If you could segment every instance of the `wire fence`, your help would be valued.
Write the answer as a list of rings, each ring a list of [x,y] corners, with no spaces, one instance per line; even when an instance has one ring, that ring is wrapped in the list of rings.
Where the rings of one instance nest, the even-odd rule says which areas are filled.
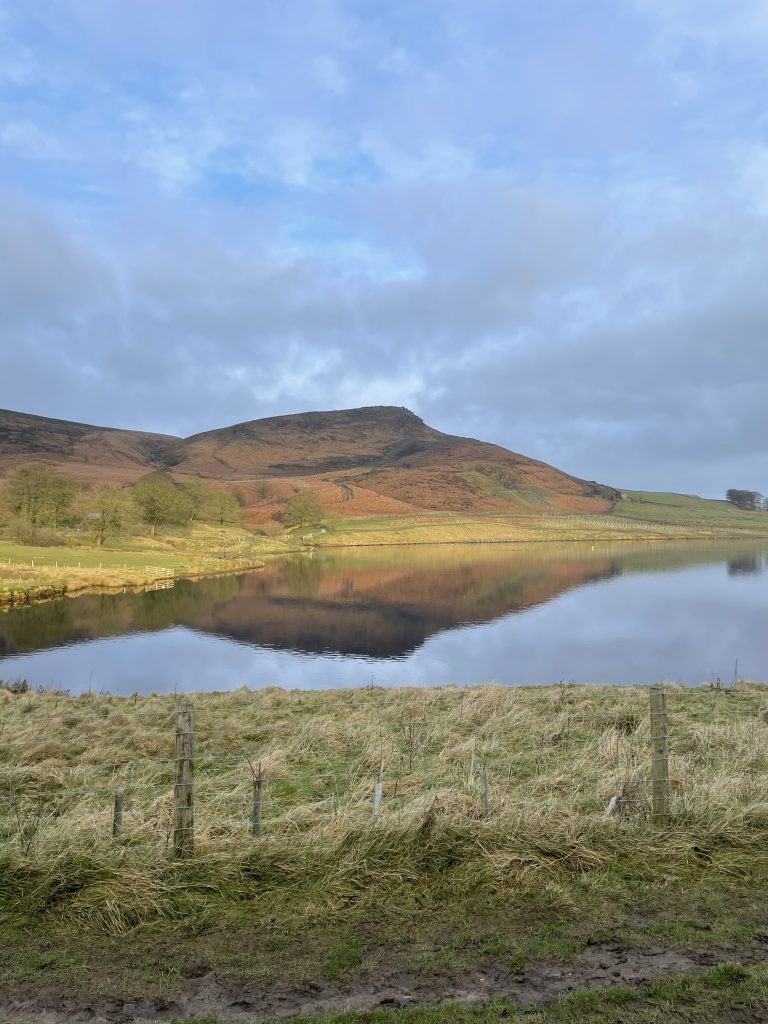
[[[174,697],[141,698],[144,707],[132,706],[130,699],[103,697],[40,699],[21,694],[0,705],[0,845],[26,856],[75,842],[113,843],[166,850],[178,858],[190,856],[197,840],[203,849],[327,827],[385,827],[438,811],[451,820],[501,823],[510,828],[533,807],[541,815],[643,820],[650,827],[665,828],[726,809],[743,811],[765,802],[768,766],[768,686],[612,688],[611,693],[565,683],[533,691],[495,687],[371,690],[317,697],[275,690],[196,699],[196,706]]]

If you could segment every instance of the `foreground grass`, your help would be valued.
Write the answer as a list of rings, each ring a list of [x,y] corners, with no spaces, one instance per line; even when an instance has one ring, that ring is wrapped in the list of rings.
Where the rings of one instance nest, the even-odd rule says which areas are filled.
[[[155,568],[172,569],[179,578],[258,566],[262,555],[278,550],[288,550],[287,545],[231,527],[198,523],[188,529],[155,537],[137,536],[111,542],[102,547],[88,546],[33,547],[0,540],[0,594],[32,592],[43,588],[65,589],[70,592],[93,587],[115,587],[144,585],[156,579]]]
[[[0,691],[0,991],[47,985],[65,992],[123,998],[180,993],[186,976],[212,971],[220,985],[264,986],[277,977],[299,986],[381,969],[387,958],[421,976],[460,971],[490,960],[517,969],[534,959],[569,959],[587,943],[618,939],[629,944],[728,949],[749,942],[766,927],[768,863],[768,687],[744,683],[730,690],[669,688],[673,816],[668,828],[655,828],[649,817],[647,689],[638,687],[576,686],[509,688],[494,686],[316,692],[252,691],[196,695],[196,853],[188,861],[171,861],[174,699]],[[536,1020],[662,1021],[663,992],[650,989],[630,1004],[566,1000]],[[252,765],[265,776],[262,836],[251,837]],[[117,785],[126,791],[122,841],[111,841],[112,803]],[[686,988],[698,1013],[717,1011],[717,991]],[[373,788],[380,777],[384,786],[381,818],[371,823]],[[489,817],[482,817],[481,771],[489,772]],[[755,995],[765,975],[751,974],[735,980]],[[621,794],[620,814],[606,816],[608,800]]]
[[[768,862],[768,695],[764,686],[744,684],[734,691],[670,689],[674,824],[661,832],[649,822],[647,691],[637,687],[576,686],[517,688],[494,686],[289,693],[276,689],[197,695],[197,853],[190,863],[168,861],[174,763],[173,697],[66,696],[0,691],[0,912],[61,917],[96,928],[118,931],[152,919],[208,919],[222,909],[252,902],[304,917],[352,904],[410,906],[415,896],[452,899],[471,887],[563,908],[617,884],[724,870],[732,877],[764,877]],[[262,838],[249,837],[253,765],[266,779]],[[125,790],[126,821],[122,843],[111,842],[111,804],[116,786]],[[383,781],[382,814],[376,826],[370,822],[374,784]],[[489,776],[489,816],[482,817],[482,770]],[[620,795],[622,814],[607,817],[606,805]]]

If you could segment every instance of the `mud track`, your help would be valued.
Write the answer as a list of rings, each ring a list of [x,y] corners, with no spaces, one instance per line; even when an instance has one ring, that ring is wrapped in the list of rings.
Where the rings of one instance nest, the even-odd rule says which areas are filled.
[[[433,1006],[452,1001],[466,1006],[484,1002],[495,996],[507,996],[520,1007],[543,1006],[572,989],[606,989],[616,985],[637,986],[658,977],[701,973],[720,963],[734,961],[745,964],[763,963],[768,957],[768,933],[746,947],[700,951],[668,950],[661,946],[633,947],[618,943],[588,945],[571,963],[541,961],[517,970],[491,962],[471,969],[418,974],[400,967],[396,960],[380,961],[377,968],[362,968],[336,981],[317,981],[291,985],[275,980],[263,988],[220,984],[205,965],[195,965],[182,982],[183,996],[127,1003],[113,998],[61,997],[53,989],[0,994],[0,1020],[23,1024],[150,1024],[167,1019],[212,1015],[223,1021],[259,1022],[299,1015],[309,1016],[332,1012],[413,1006]]]

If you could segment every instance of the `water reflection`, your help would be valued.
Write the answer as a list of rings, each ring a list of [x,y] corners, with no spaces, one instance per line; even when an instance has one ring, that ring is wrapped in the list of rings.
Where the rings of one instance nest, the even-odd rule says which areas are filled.
[[[751,554],[728,560],[728,573],[733,576],[744,575],[756,575],[764,571],[765,564],[765,560],[760,554]]]
[[[332,676],[342,681],[341,659],[364,658],[389,664],[400,660],[433,672],[435,650],[442,650],[438,664],[450,664],[456,679],[511,678],[508,653],[515,650],[514,676],[533,681],[575,676],[581,663],[584,671],[612,671],[615,681],[627,681],[628,652],[653,643],[656,650],[674,647],[676,660],[689,646],[703,671],[702,650],[713,652],[712,629],[725,629],[736,656],[758,651],[764,642],[753,626],[763,607],[753,591],[737,594],[766,567],[765,545],[739,544],[540,545],[373,549],[275,560],[260,572],[193,582],[179,580],[173,588],[140,593],[90,595],[9,611],[0,618],[0,678],[26,674],[36,682],[58,681],[77,688],[84,659],[65,653],[84,646],[99,653],[103,686],[153,686],[182,664],[201,675],[207,658],[217,685],[235,685],[245,663],[234,647],[254,652],[282,652],[305,665],[313,658],[335,660]],[[720,573],[727,589],[713,580],[689,582],[708,567]],[[623,654],[613,637],[620,622],[625,637]],[[503,624],[506,651],[492,623]],[[575,597],[565,605],[553,600],[568,592]],[[151,668],[148,664],[148,636],[154,636]],[[112,667],[102,645],[111,643]],[[548,606],[561,608],[557,615],[543,612]],[[637,666],[654,665],[644,655]],[[458,648],[449,635],[462,638]],[[634,580],[629,590],[620,580]],[[674,578],[678,596],[671,597]]]

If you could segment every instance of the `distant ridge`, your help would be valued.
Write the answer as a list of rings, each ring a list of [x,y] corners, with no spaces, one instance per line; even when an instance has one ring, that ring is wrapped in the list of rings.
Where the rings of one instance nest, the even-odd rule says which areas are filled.
[[[477,512],[509,511],[608,512],[619,495],[613,488],[574,477],[551,466],[487,442],[441,433],[404,407],[376,406],[325,412],[308,412],[258,419],[200,433],[187,438],[91,425],[12,411],[0,411],[0,475],[6,475],[18,463],[40,460],[86,483],[105,481],[128,483],[153,470],[164,469],[176,476],[197,475],[243,493],[250,519],[268,519],[280,502],[298,488],[313,487],[327,510],[361,515],[434,510]]]

